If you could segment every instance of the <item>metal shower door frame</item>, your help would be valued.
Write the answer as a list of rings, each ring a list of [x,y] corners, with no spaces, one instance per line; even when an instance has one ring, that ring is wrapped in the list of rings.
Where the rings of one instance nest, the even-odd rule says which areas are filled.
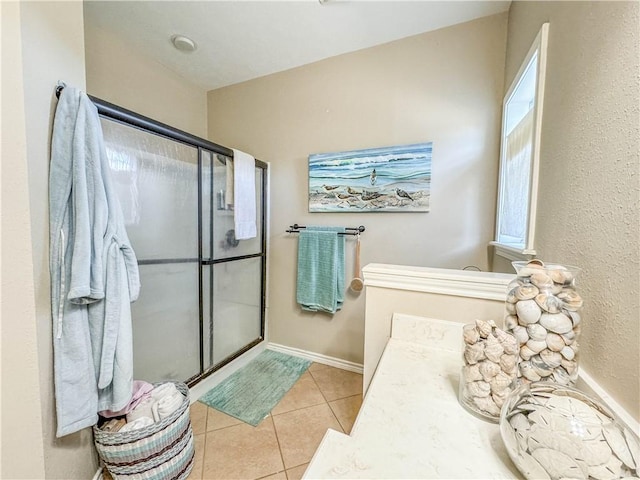
[[[263,341],[265,337],[266,277],[266,210],[267,200],[266,196],[267,178],[266,172],[268,167],[266,163],[256,159],[254,165],[262,170],[261,207],[260,215],[261,227],[261,244],[259,253],[217,259],[203,257],[203,235],[202,206],[204,199],[204,193],[202,189],[202,156],[206,151],[233,159],[233,150],[180,130],[90,95],[88,96],[96,106],[101,117],[196,148],[198,155],[197,163],[198,169],[198,258],[193,260],[199,263],[198,275],[199,319],[199,360],[200,372],[188,379],[182,379],[188,386],[192,386],[226,365]],[[243,260],[251,258],[261,258],[262,273],[260,299],[260,336],[220,362],[205,369],[204,364],[204,334],[203,269],[217,264]],[[178,260],[170,259],[165,260],[139,261],[141,265],[153,263],[172,263]],[[209,200],[213,202],[211,190]],[[209,248],[211,255],[213,255],[213,249]],[[211,243],[213,237],[209,235]],[[210,228],[213,229],[213,221]]]

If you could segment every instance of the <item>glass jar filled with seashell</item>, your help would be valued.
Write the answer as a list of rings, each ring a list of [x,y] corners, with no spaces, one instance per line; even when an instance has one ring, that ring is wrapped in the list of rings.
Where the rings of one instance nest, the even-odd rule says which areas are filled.
[[[518,348],[517,340],[510,334],[499,329],[493,320],[476,320],[474,324],[463,325],[463,355],[464,365],[461,373],[459,391],[459,400],[463,406],[473,413],[491,421],[498,422],[501,408],[514,387],[517,374]]]
[[[518,277],[509,284],[506,302],[505,330],[513,334],[518,341],[520,358],[518,376],[521,382],[552,381],[565,385],[575,383],[578,375],[578,357],[579,347],[578,340],[581,329],[581,318],[580,311],[584,302],[574,286],[580,268],[556,264],[546,264],[539,260],[535,259],[528,262],[512,262]]]
[[[627,428],[604,406],[584,393],[572,387],[550,382],[537,382],[518,386],[507,400],[501,412],[500,425],[501,436],[511,459],[527,479],[587,479],[606,480],[640,478],[640,443],[637,435]]]

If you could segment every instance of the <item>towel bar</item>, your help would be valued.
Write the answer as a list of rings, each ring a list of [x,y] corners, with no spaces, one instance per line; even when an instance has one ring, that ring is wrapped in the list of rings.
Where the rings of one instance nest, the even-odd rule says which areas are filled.
[[[345,227],[346,232],[338,232],[338,235],[358,235],[365,231],[365,227],[361,225],[362,226],[356,227]],[[285,231],[288,233],[299,233],[300,229],[304,229],[308,227],[302,226],[297,224],[289,226],[291,227]]]

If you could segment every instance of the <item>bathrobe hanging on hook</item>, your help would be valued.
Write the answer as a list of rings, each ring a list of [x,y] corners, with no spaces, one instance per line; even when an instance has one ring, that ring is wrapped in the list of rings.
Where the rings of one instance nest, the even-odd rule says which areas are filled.
[[[132,393],[133,370],[131,313],[130,302],[137,300],[140,287],[137,261],[124,227],[120,206],[113,188],[97,110],[86,94],[72,87],[65,87],[61,92],[55,115],[51,152],[50,177],[50,265],[54,346],[54,373],[58,438],[97,423],[97,411],[122,409],[129,401]]]

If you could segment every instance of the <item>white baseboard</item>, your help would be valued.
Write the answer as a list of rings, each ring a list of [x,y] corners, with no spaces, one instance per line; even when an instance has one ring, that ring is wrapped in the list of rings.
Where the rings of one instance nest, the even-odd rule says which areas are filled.
[[[299,357],[318,363],[349,371],[361,374],[363,373],[363,365],[345,360],[332,357],[317,353],[295,348],[269,342],[267,345],[267,349]]]
[[[266,342],[263,341],[246,352],[239,357],[190,388],[190,403],[192,404],[211,389],[220,383],[232,374],[249,363],[252,360],[258,356],[266,347]]]

